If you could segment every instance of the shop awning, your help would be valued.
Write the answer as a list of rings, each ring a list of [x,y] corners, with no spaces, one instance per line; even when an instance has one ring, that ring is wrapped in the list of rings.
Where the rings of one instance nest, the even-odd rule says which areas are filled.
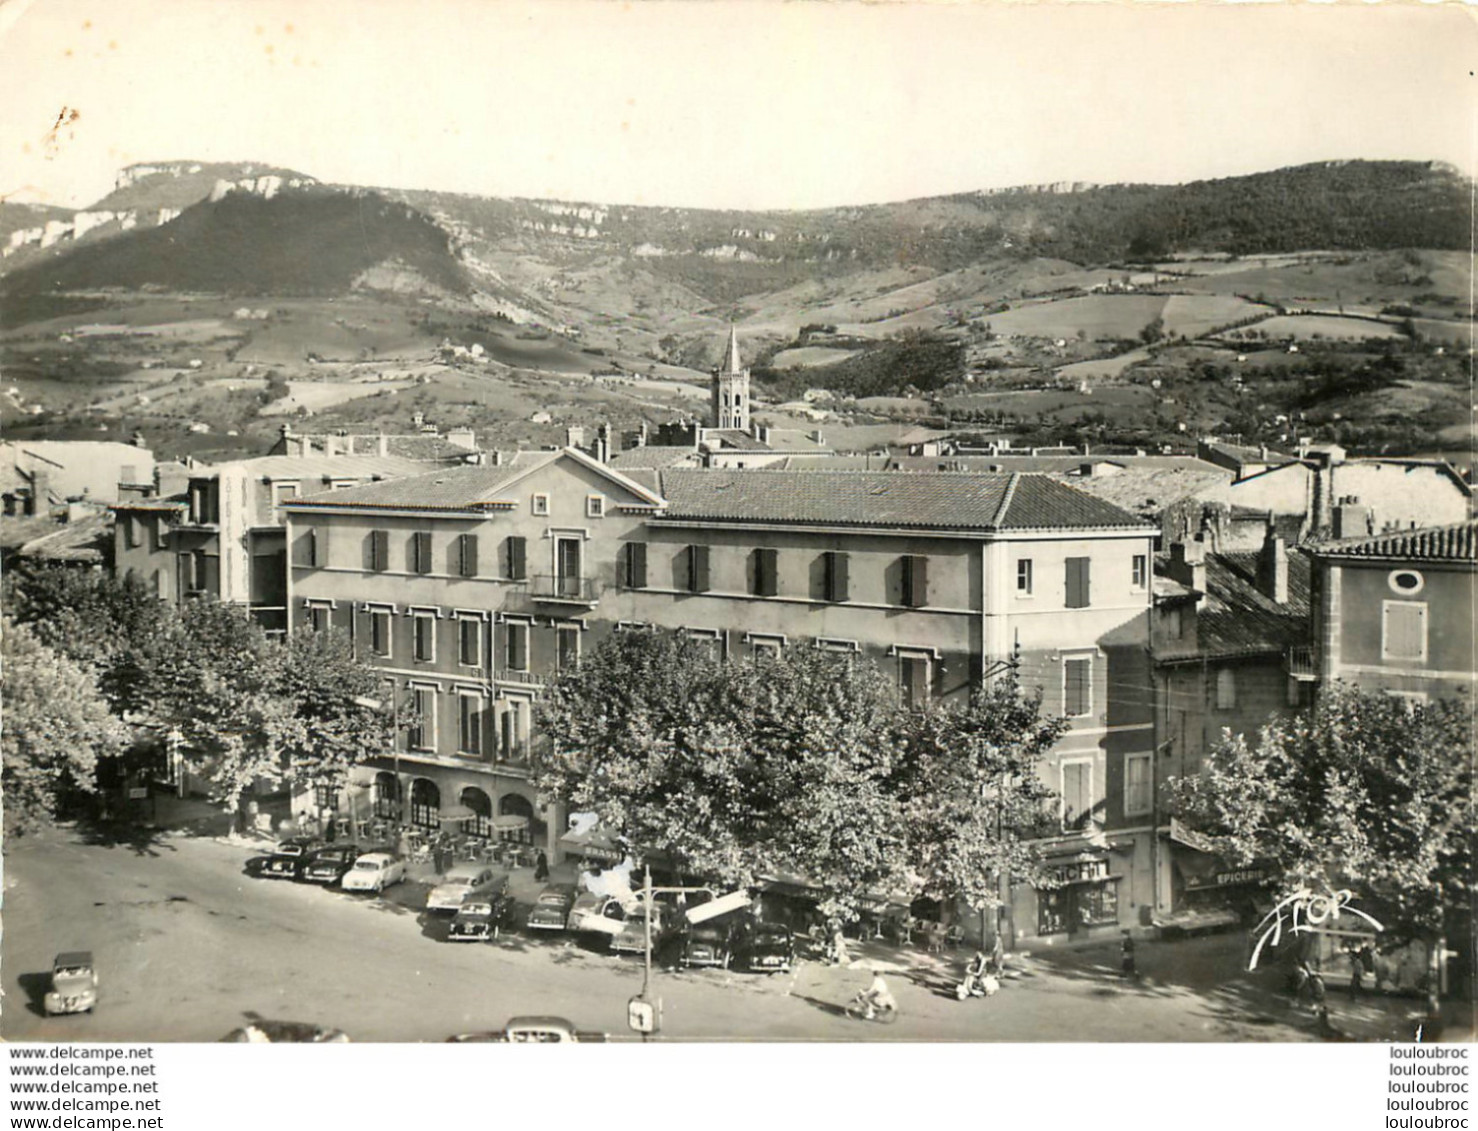
[[[1169,837],[1173,842],[1184,845],[1197,851],[1214,855],[1215,851],[1209,838],[1172,817],[1169,826]]]
[[[522,815],[499,815],[491,819],[492,828],[498,832],[515,832],[527,830],[529,826],[529,817]]]
[[[445,809],[440,812],[439,817],[442,822],[459,822],[474,819],[480,815],[468,807],[459,805]]]

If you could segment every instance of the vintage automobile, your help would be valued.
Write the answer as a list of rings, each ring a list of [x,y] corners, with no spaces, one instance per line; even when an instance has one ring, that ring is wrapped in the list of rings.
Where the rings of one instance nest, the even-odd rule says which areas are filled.
[[[513,925],[515,905],[512,897],[505,892],[488,895],[475,895],[467,897],[458,909],[450,925],[447,937],[449,941],[485,941],[496,939],[502,930]]]
[[[426,909],[435,912],[447,911],[454,912],[459,909],[465,900],[474,896],[506,895],[509,881],[507,874],[498,872],[489,866],[475,863],[465,863],[454,866],[446,872],[442,882],[433,887],[428,895]]]
[[[563,1018],[550,1016],[526,1016],[512,1018],[503,1029],[458,1034],[448,1038],[448,1043],[575,1043],[606,1042],[609,1038],[604,1032],[577,1030],[573,1023]]]
[[[626,917],[622,902],[614,896],[585,892],[577,897],[570,911],[565,927],[570,933],[612,935],[619,931]]]
[[[369,891],[380,893],[387,887],[406,879],[406,862],[391,852],[374,852],[360,856],[341,880],[341,886],[344,891]]]
[[[611,950],[617,953],[644,953],[646,948],[646,911],[639,905],[629,911],[620,931],[611,936]],[[662,904],[654,902],[651,912],[651,940],[655,949],[664,937],[665,918]]]
[[[274,854],[261,864],[258,874],[261,878],[295,880],[300,878],[309,861],[309,857],[297,855],[282,855]]]
[[[733,926],[723,921],[711,921],[693,927],[684,937],[680,960],[683,967],[717,967],[727,969],[731,963],[735,933]]]
[[[576,890],[572,884],[549,884],[541,891],[527,917],[527,927],[532,930],[564,931],[576,897]]]
[[[795,941],[791,929],[781,924],[757,922],[751,925],[740,940],[736,956],[742,968],[756,972],[789,972],[795,964]]]
[[[312,856],[301,869],[299,878],[305,882],[329,885],[340,883],[359,856],[372,850],[351,844],[337,844],[321,849]]]
[[[43,1000],[43,1010],[46,1016],[84,1012],[92,1012],[96,1005],[98,992],[98,979],[91,951],[61,952],[55,957],[50,975],[50,983]]]
[[[278,841],[272,852],[272,856],[295,857],[307,857],[327,846],[327,842],[317,837],[303,836],[291,836]]]
[[[312,1023],[261,1019],[256,1019],[245,1026],[231,1031],[217,1043],[350,1043],[350,1038],[341,1030],[320,1026]]]

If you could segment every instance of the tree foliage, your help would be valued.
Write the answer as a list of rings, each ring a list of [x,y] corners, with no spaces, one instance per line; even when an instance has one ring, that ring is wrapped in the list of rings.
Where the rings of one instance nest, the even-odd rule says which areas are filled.
[[[670,857],[688,870],[744,885],[763,875],[798,875],[823,889],[829,907],[847,913],[870,894],[926,891],[992,901],[994,868],[1030,869],[1029,852],[1017,836],[1025,815],[1032,824],[1046,795],[1033,764],[1061,730],[1038,717],[1038,703],[1004,687],[980,694],[967,710],[903,707],[895,684],[870,663],[848,655],[808,650],[722,662],[697,641],[667,633],[618,633],[549,688],[540,719],[552,746],[537,771],[537,787],[578,810],[594,811],[631,845]]]
[[[1467,907],[1471,898],[1473,816],[1472,709],[1466,701],[1440,701],[1412,708],[1395,698],[1335,683],[1327,689],[1313,712],[1289,718],[1274,718],[1253,741],[1228,734],[1217,744],[1200,776],[1171,782],[1171,798],[1180,815],[1210,836],[1217,851],[1233,864],[1272,863],[1290,888],[1307,885],[1319,890],[1351,888],[1372,904],[1394,938],[1438,935],[1448,917]]]
[[[87,670],[42,643],[30,629],[6,618],[0,622],[0,691],[4,704],[4,724],[0,731],[0,749],[3,753],[4,822],[6,833],[22,833],[49,821],[69,794],[94,792],[98,759],[117,753],[125,739],[125,728],[109,711]]]

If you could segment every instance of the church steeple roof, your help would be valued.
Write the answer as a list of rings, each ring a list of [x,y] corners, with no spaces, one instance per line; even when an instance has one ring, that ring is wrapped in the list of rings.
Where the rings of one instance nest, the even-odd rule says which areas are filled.
[[[740,358],[736,327],[731,322],[729,341],[720,371],[726,373],[737,373],[742,371],[742,366]]]

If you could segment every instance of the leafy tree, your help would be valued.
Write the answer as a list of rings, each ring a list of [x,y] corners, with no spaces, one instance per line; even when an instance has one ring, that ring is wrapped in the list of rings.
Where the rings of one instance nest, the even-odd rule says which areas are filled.
[[[825,909],[849,914],[868,893],[925,890],[992,901],[994,876],[1004,868],[1027,872],[1029,851],[1016,831],[1035,822],[1046,792],[1034,773],[1033,760],[1059,733],[1058,724],[1040,722],[1035,701],[1005,689],[980,694],[967,710],[903,707],[896,686],[872,664],[848,655],[800,649],[724,663],[691,639],[663,633],[619,633],[553,683],[540,710],[551,747],[535,775],[538,788],[580,810],[592,810],[631,844],[670,855],[689,869],[739,885],[766,874],[799,874],[823,888]]]
[[[1435,938],[1470,905],[1473,825],[1472,706],[1466,701],[1441,701],[1411,708],[1402,700],[1336,683],[1325,691],[1313,712],[1271,720],[1254,741],[1225,733],[1198,777],[1171,782],[1172,806],[1211,838],[1216,851],[1237,866],[1266,861],[1278,869],[1289,889],[1307,885],[1317,890],[1349,888],[1359,893],[1397,942],[1411,937]]]
[[[902,801],[910,827],[911,871],[923,880],[925,893],[940,899],[960,894],[975,908],[999,906],[999,877],[1005,875],[1046,882],[1030,837],[1038,831],[1047,803],[1055,796],[1038,773],[1039,762],[1065,732],[1066,720],[1042,717],[1040,692],[1025,694],[1013,674],[975,690],[965,708],[938,707],[912,712],[905,717],[902,738],[908,764]]]
[[[286,724],[278,741],[290,774],[299,781],[340,787],[347,779],[350,769],[369,755],[388,749],[391,741],[391,712],[368,706],[365,701],[383,698],[383,675],[356,660],[346,637],[336,632],[318,633],[305,629],[293,635],[283,647],[279,676],[274,690],[288,705]]]
[[[100,691],[119,714],[143,709],[143,669],[148,651],[166,633],[175,616],[174,607],[159,600],[139,578],[56,566],[22,566],[5,579],[4,603],[8,616],[30,628],[40,642],[96,672]]]
[[[194,601],[185,605],[165,636],[155,644],[144,679],[152,717],[161,725],[177,729],[182,736],[182,748],[194,771],[209,780],[214,795],[243,812],[248,792],[258,780],[280,784],[285,772],[284,746],[293,736],[290,706],[276,693],[283,665],[283,651],[244,610],[210,601]]]
[[[0,730],[0,750],[3,754],[4,825],[7,833],[19,834],[48,822],[70,795],[95,792],[95,775],[98,759],[117,753],[125,740],[125,727],[111,715],[88,670],[43,644],[29,628],[6,618],[0,624],[0,688],[5,708],[4,726]]]
[[[1139,335],[1141,340],[1146,344],[1152,344],[1164,338],[1164,323],[1162,318],[1157,316],[1142,328]]]

